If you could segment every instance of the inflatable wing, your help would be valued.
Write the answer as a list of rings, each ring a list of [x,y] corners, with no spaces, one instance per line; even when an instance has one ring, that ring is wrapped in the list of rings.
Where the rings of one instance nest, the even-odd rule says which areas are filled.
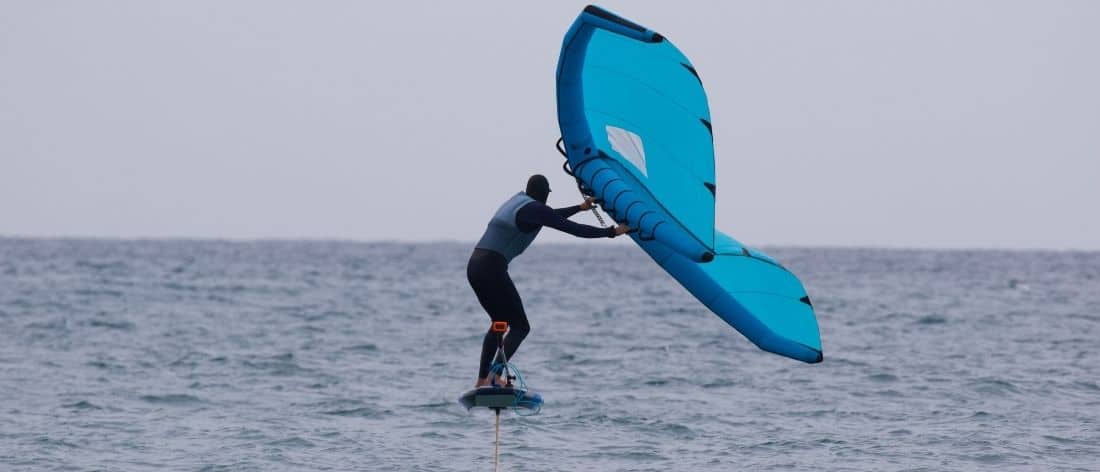
[[[798,278],[765,253],[749,248],[714,228],[715,181],[713,140],[708,103],[699,75],[688,59],[662,35],[594,6],[587,6],[565,35],[557,69],[558,117],[569,171],[577,180],[583,192],[602,200],[605,211],[619,223],[636,229],[632,239],[702,303],[761,349],[814,364],[823,359],[820,337],[812,304]]]

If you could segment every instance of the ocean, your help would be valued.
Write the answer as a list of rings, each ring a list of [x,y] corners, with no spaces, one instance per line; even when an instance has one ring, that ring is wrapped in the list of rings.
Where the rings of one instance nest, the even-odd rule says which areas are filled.
[[[546,402],[540,415],[524,417],[505,412],[501,424],[501,469],[512,471],[928,470],[1100,470],[1100,252],[798,248],[764,248],[802,278],[818,312],[825,362],[811,366],[760,351],[690,296],[636,247],[600,240],[569,244],[539,243],[511,264],[533,330],[513,360]],[[325,470],[480,471],[492,469],[494,422],[490,411],[465,411],[455,399],[475,381],[481,338],[489,322],[466,282],[465,265],[472,245],[290,241],[115,240],[2,238],[0,242],[0,470],[113,470],[280,471]]]

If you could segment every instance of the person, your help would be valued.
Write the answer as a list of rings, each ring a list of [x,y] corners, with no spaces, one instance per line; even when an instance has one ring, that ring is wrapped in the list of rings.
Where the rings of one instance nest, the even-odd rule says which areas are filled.
[[[526,190],[511,197],[497,210],[474,249],[467,266],[468,280],[478,300],[493,322],[503,321],[508,323],[509,329],[503,340],[503,351],[510,360],[531,329],[519,295],[508,273],[508,264],[529,246],[544,226],[553,228],[581,238],[612,238],[628,232],[630,228],[626,225],[604,228],[575,223],[567,219],[578,212],[593,208],[594,198],[587,198],[582,204],[564,208],[554,209],[546,205],[550,191],[548,180],[543,175],[535,174],[528,179]],[[490,385],[495,379],[490,379],[490,371],[497,348],[497,334],[489,330],[484,338],[475,388]]]

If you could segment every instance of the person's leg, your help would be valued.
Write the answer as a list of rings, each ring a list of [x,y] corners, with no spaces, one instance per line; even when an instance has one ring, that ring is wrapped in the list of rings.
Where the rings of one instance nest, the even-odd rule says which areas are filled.
[[[479,370],[478,379],[487,379],[493,360],[493,356],[496,354],[498,346],[498,335],[490,330],[485,333],[479,365]]]
[[[508,287],[514,288],[507,274],[507,265],[502,256],[495,254],[486,255],[475,252],[468,265],[467,272],[468,280],[476,295],[480,304],[493,321],[509,321],[508,313],[511,302],[506,295]],[[479,362],[479,372],[475,387],[490,385],[489,373],[493,359],[498,347],[498,335],[487,329],[483,342],[482,350]]]
[[[506,320],[509,324],[509,329],[503,341],[504,354],[508,360],[512,359],[519,346],[530,331],[530,326],[518,292],[510,278],[505,273],[506,283],[501,284],[500,295],[505,306]],[[505,360],[498,357],[495,362],[502,362]]]
[[[474,290],[479,302],[485,311],[493,321],[497,321],[493,314],[497,312],[494,308],[494,302],[490,285],[481,274],[476,274],[477,269],[468,270],[469,279],[471,286]],[[481,386],[488,383],[481,381],[488,376],[493,357],[497,349],[497,339],[495,334],[491,330],[487,330],[483,340],[482,350],[479,362],[479,369],[477,386]]]

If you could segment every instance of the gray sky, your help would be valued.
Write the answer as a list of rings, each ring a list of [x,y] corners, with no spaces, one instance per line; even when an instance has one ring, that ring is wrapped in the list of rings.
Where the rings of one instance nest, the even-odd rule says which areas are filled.
[[[554,73],[562,36],[585,2],[518,2],[36,1],[0,0],[0,235],[135,237],[324,238],[371,240],[475,240],[496,206],[538,171],[552,179],[551,203],[562,206],[580,201],[574,183],[558,169]],[[1100,249],[1100,1],[605,2],[600,4],[667,36],[694,61],[710,96],[718,163],[718,227],[751,245],[803,245]],[[568,240],[568,236],[545,234],[544,240]]]

